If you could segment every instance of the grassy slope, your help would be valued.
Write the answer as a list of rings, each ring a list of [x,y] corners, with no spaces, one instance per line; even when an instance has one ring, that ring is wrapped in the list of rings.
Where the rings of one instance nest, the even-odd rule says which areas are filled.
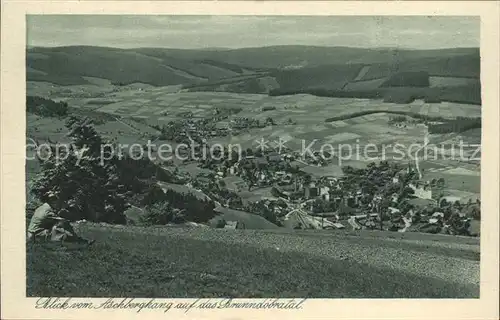
[[[80,227],[79,232],[98,241],[88,250],[65,251],[38,246],[28,247],[27,266],[27,296],[124,296],[147,297],[300,297],[355,298],[428,297],[479,297],[479,246],[470,239],[446,237],[413,238],[396,241],[374,233],[369,236],[340,232],[335,234],[295,232],[210,229],[174,229],[108,228],[86,225]]]

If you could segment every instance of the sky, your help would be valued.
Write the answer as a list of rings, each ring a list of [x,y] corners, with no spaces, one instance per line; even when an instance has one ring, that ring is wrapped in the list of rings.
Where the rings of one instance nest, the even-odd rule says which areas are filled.
[[[431,49],[461,47],[480,47],[479,27],[480,21],[478,17],[438,16],[429,17],[423,16],[224,16],[134,15],[28,15],[27,20],[27,46],[49,46],[87,45],[126,48],[149,47],[182,48],[234,48],[288,45],[340,46],[369,48],[378,47],[390,47],[418,49]]]

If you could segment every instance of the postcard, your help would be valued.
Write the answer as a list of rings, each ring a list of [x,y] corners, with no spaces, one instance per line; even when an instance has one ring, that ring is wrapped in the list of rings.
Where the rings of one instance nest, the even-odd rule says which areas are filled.
[[[285,318],[386,319],[498,319],[499,134],[499,4],[495,2],[323,2],[59,1],[2,1],[2,171],[2,319],[160,318],[228,319]]]

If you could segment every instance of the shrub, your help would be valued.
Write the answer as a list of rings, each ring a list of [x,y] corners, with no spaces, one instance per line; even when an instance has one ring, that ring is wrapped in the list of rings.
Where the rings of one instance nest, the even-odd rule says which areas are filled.
[[[385,213],[381,213],[380,216],[381,221],[386,222],[386,221],[390,221],[390,216],[386,211]]]
[[[151,185],[141,201],[142,205],[151,206],[160,202],[169,202],[172,208],[181,210],[183,220],[201,223],[206,222],[215,216],[216,214],[214,210],[215,206],[212,201],[199,199],[198,197],[190,193],[178,192],[170,189],[165,192],[157,184]]]
[[[341,203],[339,207],[338,212],[339,216],[344,217],[348,216],[352,214],[354,214],[355,210],[347,206],[342,203]]]
[[[269,221],[274,224],[279,225],[277,226],[282,226],[282,224],[277,215],[272,208],[270,208],[263,203],[265,202],[259,201],[255,202],[253,202],[249,203],[245,209],[245,211],[258,215]]]
[[[149,225],[164,225],[170,222],[174,219],[174,213],[173,209],[169,203],[165,201],[166,202],[158,202],[145,208],[145,212],[140,219],[142,224]]]
[[[206,222],[215,216],[216,214],[214,210],[215,206],[212,201],[206,200],[202,200],[198,198],[193,194],[181,193],[171,190],[168,190],[165,194],[165,198],[171,203],[174,208],[185,210],[185,216],[186,220],[195,222],[200,223]]]
[[[402,122],[408,121],[407,120],[406,116],[393,116],[395,117],[390,117],[389,122],[387,123],[392,124]]]
[[[155,184],[151,184],[148,188],[143,197],[140,204],[147,207],[159,202],[166,201],[165,194],[161,187],[159,185]]]
[[[441,232],[442,228],[441,226],[434,224],[432,225],[427,225],[421,228],[420,227],[420,232],[436,234],[440,232]]]
[[[481,211],[479,206],[474,206],[470,212],[470,217],[475,220],[481,220]]]
[[[156,169],[156,173],[155,175],[157,180],[167,182],[173,182],[177,181],[176,177],[170,172],[160,167],[157,167]]]
[[[215,227],[218,228],[224,228],[227,223],[226,222],[224,219],[219,219],[217,222]]]

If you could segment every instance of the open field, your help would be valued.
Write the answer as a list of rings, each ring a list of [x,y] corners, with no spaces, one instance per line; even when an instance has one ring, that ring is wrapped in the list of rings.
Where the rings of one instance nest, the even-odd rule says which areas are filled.
[[[431,235],[372,232],[297,232],[279,229],[275,231],[245,230],[113,227],[105,227],[85,224],[78,227],[78,232],[97,241],[91,249],[79,251],[46,248],[38,245],[28,248],[27,267],[27,296],[87,296],[96,297],[119,296],[150,297],[286,297],[337,298],[479,298],[479,239]],[[58,260],[57,267],[52,264],[53,260]]]
[[[250,191],[246,191],[249,189],[244,189],[244,188],[238,193],[239,195],[242,199],[243,203],[254,202],[267,198],[275,198],[271,193],[271,187],[266,187],[262,188],[255,188]]]
[[[480,176],[476,175],[461,175],[441,173],[441,172],[436,173],[432,172],[427,172],[429,173],[424,173],[426,179],[430,180],[436,178],[434,179],[444,178],[447,188],[474,193],[479,193],[481,189],[481,180]]]
[[[66,87],[66,90],[75,90],[75,96],[65,99],[70,105],[118,115],[131,116],[160,121],[167,121],[177,118],[181,112],[191,111],[194,117],[204,117],[211,114],[213,108],[242,108],[242,112],[238,116],[264,119],[268,117],[285,117],[307,123],[335,116],[341,116],[363,111],[398,111],[412,112],[432,116],[441,116],[447,118],[454,118],[458,116],[481,117],[481,108],[477,106],[447,102],[439,103],[427,103],[417,100],[409,104],[394,104],[376,100],[349,98],[338,98],[318,97],[306,94],[270,97],[262,94],[242,94],[223,92],[173,92],[168,88],[130,88],[126,90],[114,91],[106,95],[107,99],[99,106],[99,100],[93,100],[92,96],[83,98],[78,96],[80,87]],[[48,86],[40,87],[28,89],[28,94],[33,95],[47,96],[62,95],[60,87]],[[274,107],[277,109],[263,112],[264,107]],[[100,97],[99,93],[88,90],[95,97]]]
[[[27,122],[26,133],[26,137],[36,140],[45,141],[49,139],[53,141],[68,142],[69,140],[66,136],[66,129],[64,120],[55,118],[47,118],[31,114],[27,114],[26,117]]]
[[[150,127],[136,122],[131,119],[122,120],[106,121],[105,124],[100,124],[95,126],[96,130],[105,138],[109,140],[116,138],[122,144],[146,143],[151,134],[158,132]],[[70,141],[66,134],[67,130],[65,126],[65,120],[56,118],[45,118],[30,114],[27,114],[27,137],[43,142],[47,141],[49,139],[54,142],[67,143]]]

